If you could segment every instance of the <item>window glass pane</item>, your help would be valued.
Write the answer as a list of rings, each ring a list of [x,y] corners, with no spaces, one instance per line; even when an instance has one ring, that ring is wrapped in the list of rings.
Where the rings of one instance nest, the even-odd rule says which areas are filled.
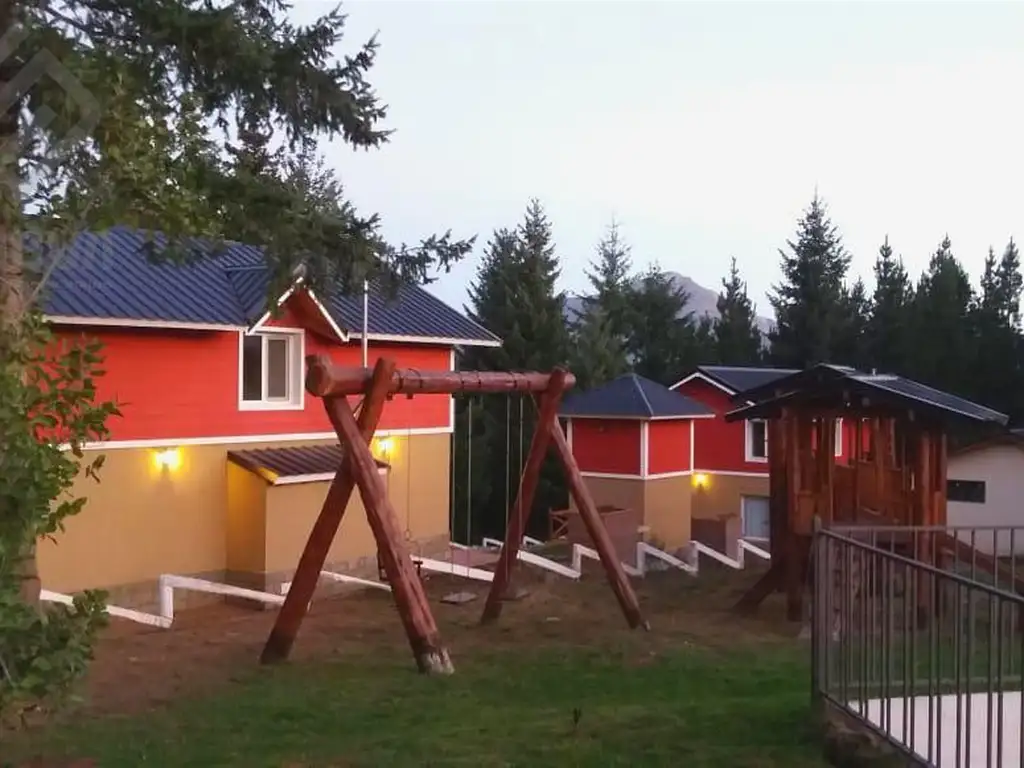
[[[750,449],[750,455],[757,458],[763,458],[767,457],[767,429],[766,422],[762,421],[750,421],[750,438],[751,442]]]
[[[289,395],[289,339],[277,337],[267,339],[267,353],[268,357],[267,374],[267,399],[287,399]]]
[[[948,501],[984,504],[986,499],[986,487],[985,482],[981,481],[955,480],[947,480],[947,497]]]
[[[242,396],[244,401],[258,401],[262,399],[262,336],[243,336],[242,381]]]

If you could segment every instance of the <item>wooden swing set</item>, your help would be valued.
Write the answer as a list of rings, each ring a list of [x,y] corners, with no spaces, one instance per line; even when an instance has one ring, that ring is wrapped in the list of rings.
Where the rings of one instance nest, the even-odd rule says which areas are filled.
[[[571,493],[630,628],[648,627],[634,592],[558,422],[557,413],[564,391],[575,384],[575,376],[563,369],[542,373],[423,371],[398,368],[393,360],[380,358],[373,369],[335,366],[325,355],[307,357],[306,391],[323,399],[325,409],[343,447],[343,457],[299,561],[290,588],[260,657],[263,664],[286,660],[306,614],[330,548],[354,490],[358,488],[383,567],[419,670],[426,673],[450,673],[455,670],[444,646],[393,507],[369,447],[388,399],[395,395],[483,393],[507,394],[518,393],[536,395],[539,417],[519,484],[518,495],[508,517],[508,526],[480,623],[494,622],[500,615],[538,484],[542,464],[549,447],[553,447],[563,467]],[[358,418],[346,398],[364,395]]]

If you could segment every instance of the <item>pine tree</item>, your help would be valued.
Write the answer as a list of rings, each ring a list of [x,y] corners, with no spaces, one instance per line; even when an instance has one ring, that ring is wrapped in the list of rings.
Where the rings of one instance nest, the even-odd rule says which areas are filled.
[[[1021,344],[1020,327],[1020,301],[1022,286],[1019,255],[1015,244],[1011,239],[998,261],[993,248],[989,249],[980,283],[980,291],[971,310],[971,319],[976,360],[973,367],[971,394],[979,401],[1015,416],[1024,410],[1024,397],[1020,394],[1024,378],[1024,372],[1020,360]]]
[[[762,359],[762,336],[757,324],[756,310],[747,293],[746,283],[741,279],[735,258],[732,258],[728,278],[723,278],[721,291],[717,301],[718,319],[713,323],[712,336],[715,362],[726,365],[755,365]]]
[[[875,286],[871,300],[866,332],[869,366],[883,372],[905,374],[910,372],[912,348],[911,307],[914,290],[901,259],[894,256],[887,236],[880,248],[874,267]]]
[[[597,259],[585,273],[591,288],[591,294],[582,298],[584,312],[598,307],[605,316],[610,333],[624,342],[628,332],[629,292],[632,276],[631,250],[621,237],[618,224],[614,222],[609,226],[605,235],[597,245]]]
[[[685,310],[689,297],[659,265],[655,264],[644,273],[631,290],[631,328],[628,344],[631,366],[636,373],[667,385],[675,381],[682,371],[699,363],[702,351],[698,344],[697,328],[692,313]]]
[[[587,310],[585,315],[574,325],[572,350],[570,356],[570,368],[577,378],[577,388],[582,391],[597,387],[626,372],[629,369],[624,342],[613,334],[612,324],[600,305]]]
[[[505,342],[501,347],[466,350],[463,359],[464,366],[471,370],[509,370],[514,355],[510,350],[518,350],[522,344],[508,338],[514,331],[518,274],[517,255],[517,236],[514,230],[497,229],[487,243],[474,280],[468,287],[467,292],[470,302],[464,309],[473,320],[502,337]]]
[[[567,363],[569,356],[569,338],[564,318],[565,296],[555,288],[560,273],[550,223],[539,201],[530,201],[523,220],[514,230],[498,229],[491,238],[469,292],[468,314],[503,339],[502,347],[468,349],[463,358],[463,367],[470,370],[548,370]],[[522,410],[524,421],[519,425],[520,406],[504,397],[490,396],[457,401],[457,430],[455,438],[460,452],[455,474],[456,537],[471,529],[479,535],[502,537],[510,500],[505,497],[505,484],[494,479],[512,476],[514,484],[521,469],[517,452],[508,448],[517,441],[520,425],[528,445],[536,425],[535,409],[529,403]],[[564,505],[564,483],[560,468],[547,458],[530,519],[536,533],[546,524],[546,510]],[[468,443],[468,409],[473,408],[473,442]],[[466,471],[465,452],[472,453],[472,478]],[[467,495],[470,499],[472,523],[465,521]]]
[[[631,259],[629,246],[621,239],[618,226],[613,222],[597,247],[597,259],[585,273],[593,293],[583,297],[581,312],[572,320],[573,351],[571,365],[581,390],[598,386],[628,370],[626,343],[629,331]]]
[[[844,287],[840,305],[840,319],[834,342],[833,353],[835,361],[860,369],[871,367],[867,333],[868,324],[870,319],[870,303],[864,281],[858,277],[851,286]]]
[[[776,325],[771,334],[770,359],[779,366],[803,368],[819,362],[843,362],[834,359],[836,339],[843,321],[843,286],[850,259],[844,248],[837,228],[829,218],[825,203],[816,195],[798,223],[796,241],[788,241],[789,253],[779,250],[784,281],[775,287],[769,298],[776,315]]]
[[[975,358],[970,320],[971,307],[974,301],[973,291],[968,277],[962,266],[953,254],[950,239],[946,236],[930,260],[928,268],[921,277],[916,288],[913,303],[913,345],[911,367],[914,375],[923,382],[954,393],[969,396],[975,388],[972,383],[972,368]]]

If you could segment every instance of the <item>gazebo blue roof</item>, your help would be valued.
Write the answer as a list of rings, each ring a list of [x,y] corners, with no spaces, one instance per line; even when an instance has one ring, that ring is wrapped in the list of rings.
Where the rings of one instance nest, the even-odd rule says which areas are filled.
[[[560,411],[560,416],[570,418],[628,418],[644,420],[657,419],[682,419],[714,416],[714,412],[702,404],[647,378],[631,373],[619,377],[598,388],[572,395],[565,400]]]

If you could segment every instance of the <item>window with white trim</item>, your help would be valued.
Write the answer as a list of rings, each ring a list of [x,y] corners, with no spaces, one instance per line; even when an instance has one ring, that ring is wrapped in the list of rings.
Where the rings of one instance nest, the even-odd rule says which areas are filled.
[[[302,407],[302,333],[257,333],[242,335],[240,374],[240,406],[244,409],[286,409]]]
[[[986,483],[982,481],[949,479],[947,482],[947,500],[954,502],[985,504],[986,498]]]
[[[747,462],[766,462],[768,457],[768,438],[767,421],[760,419],[754,419],[745,421],[745,457]]]

